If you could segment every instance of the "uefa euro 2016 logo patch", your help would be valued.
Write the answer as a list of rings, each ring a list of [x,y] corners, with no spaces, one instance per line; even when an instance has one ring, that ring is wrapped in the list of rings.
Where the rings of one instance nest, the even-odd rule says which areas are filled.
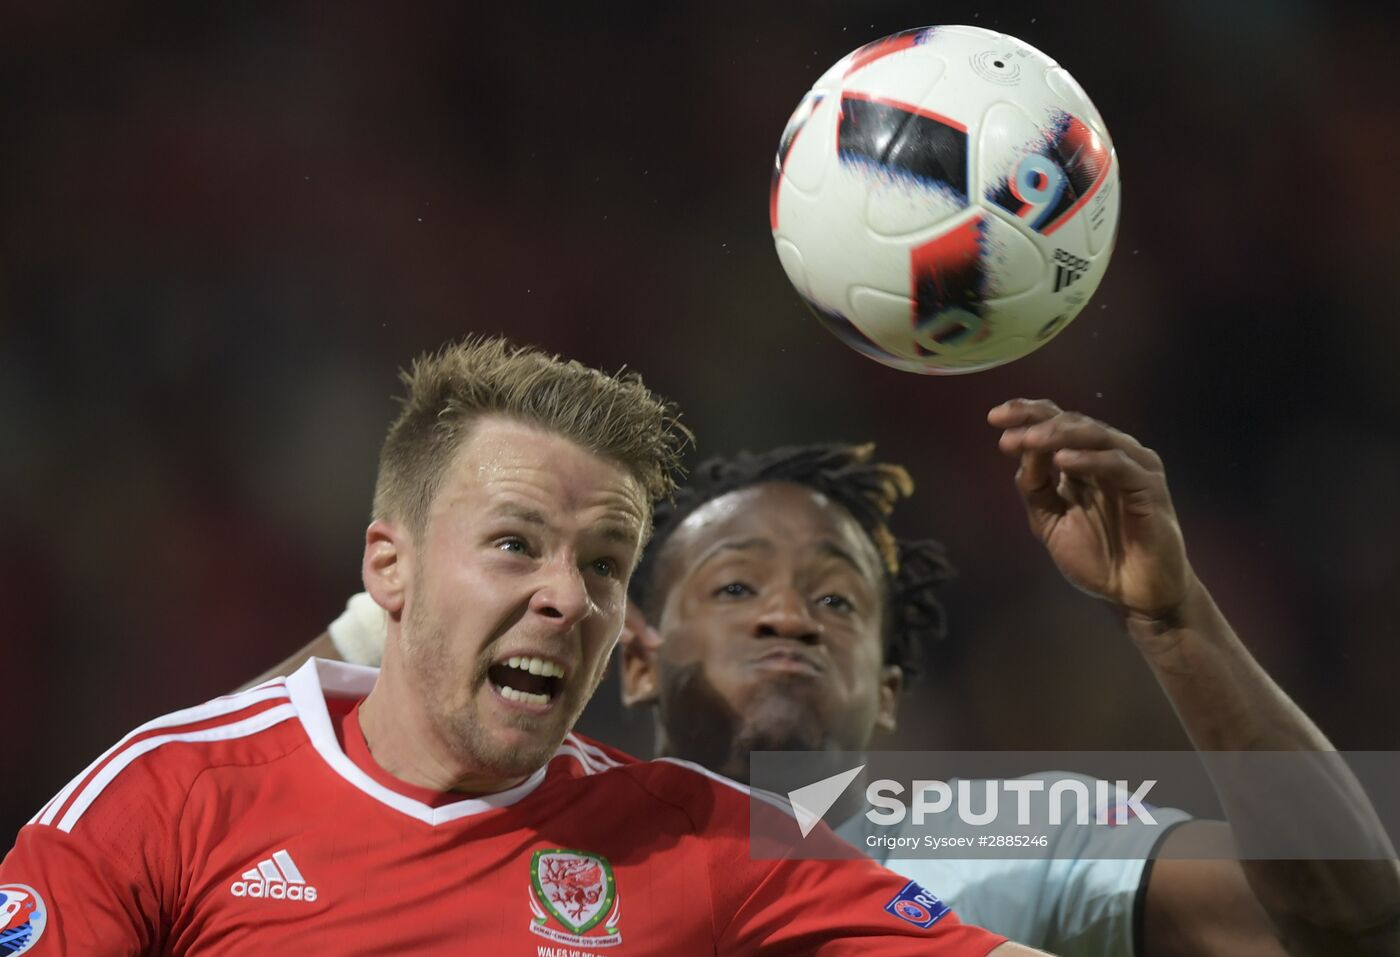
[[[41,896],[33,888],[23,884],[0,884],[0,957],[11,957],[27,952],[38,942],[47,924],[47,908]]]
[[[907,922],[926,929],[949,912],[950,908],[934,895],[911,880],[885,907],[886,911]]]
[[[612,869],[607,859],[599,855],[568,849],[544,849],[534,852],[531,862],[530,905],[534,916],[530,923],[530,931],[553,941],[579,947],[604,947],[620,944],[620,902]]]

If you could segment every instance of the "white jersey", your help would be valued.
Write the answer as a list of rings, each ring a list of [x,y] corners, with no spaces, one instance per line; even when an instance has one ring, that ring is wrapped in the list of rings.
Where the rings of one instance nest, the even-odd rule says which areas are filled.
[[[1063,957],[1133,957],[1135,918],[1140,892],[1153,851],[1170,828],[1191,818],[1186,812],[1153,807],[1154,827],[1134,818],[1113,826],[1056,828],[1045,859],[925,859],[889,858],[889,849],[867,846],[867,835],[897,836],[890,827],[876,826],[859,813],[836,830],[840,836],[893,871],[933,891],[965,920],[1024,944],[1049,950]],[[976,836],[983,832],[952,815],[938,815],[939,837]],[[1050,781],[1076,777],[1092,789],[1092,778],[1056,773],[1026,776]],[[928,820],[916,830],[920,836],[934,833]],[[1073,820],[1073,809],[1066,804],[1065,817]],[[1043,790],[1032,797],[1049,801]],[[898,833],[914,833],[905,823]]]

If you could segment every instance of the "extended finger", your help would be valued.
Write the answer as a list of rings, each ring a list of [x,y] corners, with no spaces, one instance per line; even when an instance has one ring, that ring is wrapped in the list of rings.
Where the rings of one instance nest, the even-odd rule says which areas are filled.
[[[1116,493],[1129,496],[1140,494],[1152,499],[1159,498],[1165,487],[1163,476],[1146,468],[1121,448],[1099,449],[1073,449],[1058,449],[1053,456],[1054,466],[1072,480],[1085,481],[1091,480],[1100,486],[1113,489]]]
[[[1022,427],[1045,421],[1061,413],[1061,409],[1050,399],[1036,399],[1016,398],[1003,403],[988,411],[987,420],[990,425],[1004,429]]]
[[[1145,447],[1134,437],[1094,419],[1078,413],[1063,413],[1053,418],[1024,429],[1011,444],[1017,451],[1051,453],[1066,449],[1091,450],[1119,450],[1144,469],[1156,472],[1162,471],[1162,461],[1154,451]]]

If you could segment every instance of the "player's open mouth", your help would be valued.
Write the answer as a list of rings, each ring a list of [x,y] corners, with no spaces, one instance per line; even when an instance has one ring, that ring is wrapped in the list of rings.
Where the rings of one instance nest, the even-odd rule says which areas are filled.
[[[535,707],[546,707],[554,700],[562,688],[565,671],[561,665],[548,659],[531,656],[513,656],[489,666],[488,677],[497,692],[506,700]]]

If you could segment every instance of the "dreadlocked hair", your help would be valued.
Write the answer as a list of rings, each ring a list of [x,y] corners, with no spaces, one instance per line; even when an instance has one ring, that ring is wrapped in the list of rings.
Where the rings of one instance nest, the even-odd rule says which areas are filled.
[[[650,615],[654,613],[652,588],[656,562],[672,533],[697,509],[712,500],[739,489],[770,482],[789,482],[815,490],[846,509],[874,544],[885,568],[884,642],[886,663],[898,665],[909,679],[922,673],[926,645],[947,635],[946,613],[936,596],[937,589],[956,575],[943,544],[934,540],[897,540],[887,524],[897,502],[913,494],[913,480],[901,465],[871,461],[874,443],[860,445],[826,444],[779,448],[759,454],[743,452],[732,458],[712,458],[700,464],[671,500],[659,503],[653,511],[654,533],[630,584],[631,599]]]

